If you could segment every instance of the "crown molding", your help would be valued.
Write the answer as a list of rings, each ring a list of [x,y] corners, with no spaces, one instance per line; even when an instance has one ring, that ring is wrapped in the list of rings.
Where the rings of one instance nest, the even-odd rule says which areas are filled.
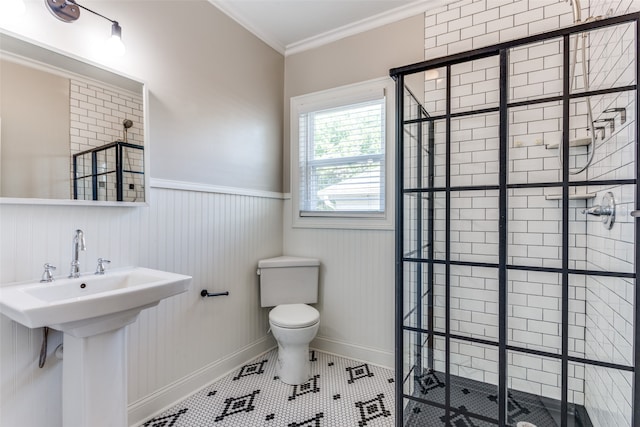
[[[278,52],[286,56],[316,48],[326,44],[382,26],[425,12],[428,8],[442,6],[447,4],[447,0],[417,0],[411,3],[335,29],[285,46],[272,35],[256,27],[244,18],[231,6],[232,2],[219,0],[207,0],[213,5],[258,38]]]
[[[446,0],[418,0],[411,3],[373,16],[300,41],[287,45],[284,52],[285,56],[291,55],[322,46],[353,35],[357,34],[411,17],[424,12],[430,7],[434,7],[446,5]]]

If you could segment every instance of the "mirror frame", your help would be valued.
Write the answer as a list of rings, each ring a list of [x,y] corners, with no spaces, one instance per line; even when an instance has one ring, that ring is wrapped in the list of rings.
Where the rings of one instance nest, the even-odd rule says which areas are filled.
[[[149,113],[149,103],[148,88],[146,83],[138,79],[108,68],[103,65],[75,56],[0,28],[0,55],[16,59],[23,64],[27,64],[42,69],[60,73],[70,77],[76,76],[82,78],[102,82],[134,92],[141,90],[143,103],[144,165],[144,202],[76,200],[72,199],[56,199],[0,197],[0,205],[10,204],[41,205],[92,206],[133,207],[149,206],[150,188],[150,181],[149,166],[150,162]]]

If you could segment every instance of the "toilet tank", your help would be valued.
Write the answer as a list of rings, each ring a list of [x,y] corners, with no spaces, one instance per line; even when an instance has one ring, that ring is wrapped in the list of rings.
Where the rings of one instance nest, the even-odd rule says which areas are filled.
[[[297,303],[310,304],[316,303],[318,298],[318,282],[320,261],[318,259],[286,256],[282,256],[268,259],[260,260],[258,264],[258,273],[260,277],[260,298],[262,307],[270,307],[282,304],[293,304]]]

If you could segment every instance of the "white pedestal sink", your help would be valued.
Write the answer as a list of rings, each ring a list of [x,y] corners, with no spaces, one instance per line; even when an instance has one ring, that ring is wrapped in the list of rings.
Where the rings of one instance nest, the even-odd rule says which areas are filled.
[[[28,282],[0,288],[0,313],[30,328],[35,328],[47,326],[64,332],[63,386],[63,426],[104,426],[127,427],[127,390],[126,335],[125,326],[135,321],[141,310],[157,305],[161,300],[188,290],[192,277],[157,270],[135,267],[122,269],[111,270],[104,275],[87,274],[78,278],[58,280],[50,283]]]
[[[115,330],[84,338],[77,338],[68,334],[64,334],[63,383],[63,426],[102,426],[127,427],[127,395],[126,334],[125,327]]]

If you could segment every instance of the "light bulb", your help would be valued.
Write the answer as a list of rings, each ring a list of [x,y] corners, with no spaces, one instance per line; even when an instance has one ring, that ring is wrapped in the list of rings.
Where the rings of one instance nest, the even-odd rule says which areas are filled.
[[[114,21],[112,25],[112,34],[110,38],[106,42],[106,48],[108,53],[112,56],[123,56],[126,50],[124,45],[121,39],[121,28],[118,23]]]

